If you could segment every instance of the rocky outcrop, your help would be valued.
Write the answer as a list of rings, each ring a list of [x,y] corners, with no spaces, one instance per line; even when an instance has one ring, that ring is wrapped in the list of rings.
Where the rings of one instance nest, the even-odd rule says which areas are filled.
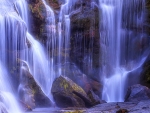
[[[98,96],[97,98],[95,98],[96,96],[93,98],[96,99],[98,99],[98,100],[94,100],[93,102],[92,98],[90,101],[90,99],[84,90],[79,86],[73,82],[73,81],[66,77],[61,76],[57,78],[56,79],[53,83],[51,91],[52,93],[57,106],[60,107],[66,108],[67,107],[90,107],[94,105],[100,103],[97,101],[99,101]]]
[[[98,78],[98,70],[96,74],[94,71],[96,70],[93,70],[99,68],[99,52],[100,48],[99,39],[99,8],[95,5],[99,3],[95,0],[94,0],[93,4],[91,0],[81,0],[76,7],[77,7],[75,11],[73,11],[70,17],[71,17],[71,47],[70,56],[72,61],[76,63],[81,70],[87,75],[91,75],[93,77]],[[89,62],[90,61],[92,62]]]
[[[23,63],[21,67],[21,74],[20,79],[21,83],[20,81],[19,91],[19,95],[22,102],[28,105],[32,108],[37,107],[49,107],[51,106],[51,102],[49,98],[44,94],[40,87],[36,82],[30,72],[29,72],[27,64],[25,62],[21,62]]]
[[[65,0],[46,0],[49,4],[54,10],[55,11],[60,10],[61,6],[61,5],[65,3]]]
[[[94,105],[100,104],[100,97],[99,99],[98,95],[96,95],[91,89],[88,93],[88,97],[89,97],[93,104]]]
[[[43,4],[42,0],[27,0],[29,9],[30,16],[29,14],[30,18],[30,25],[31,29],[30,29],[32,34],[36,37],[35,38],[39,39],[39,40],[43,41],[43,43],[45,42],[47,38],[45,28],[47,14],[45,5]]]
[[[145,100],[149,100],[150,102],[150,89],[148,87],[140,85],[141,84],[137,84],[135,85],[134,85],[130,87],[129,88],[125,97],[125,101],[128,102],[137,102]]]
[[[142,67],[141,78],[140,77],[141,84],[146,86],[150,88],[150,54],[147,58],[147,59],[144,63]]]

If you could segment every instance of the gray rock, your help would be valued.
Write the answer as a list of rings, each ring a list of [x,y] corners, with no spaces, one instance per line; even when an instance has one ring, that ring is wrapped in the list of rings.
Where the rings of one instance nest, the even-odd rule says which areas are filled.
[[[31,74],[28,69],[29,69],[26,63],[25,62],[21,62],[23,63],[21,69],[20,85],[19,91],[19,95],[22,102],[28,105],[32,108],[37,107],[49,107],[51,106],[51,102],[49,98],[44,94],[40,87],[36,82],[32,75]]]
[[[128,102],[138,102],[142,100],[150,100],[150,89],[148,87],[140,85],[141,84],[138,84],[134,85],[130,87],[129,88],[125,97],[125,101]]]

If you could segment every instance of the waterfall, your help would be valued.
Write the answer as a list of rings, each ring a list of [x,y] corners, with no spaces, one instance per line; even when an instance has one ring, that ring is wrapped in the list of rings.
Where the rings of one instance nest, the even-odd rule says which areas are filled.
[[[1,52],[0,59],[0,89],[1,101],[4,105],[9,113],[21,113],[21,111],[14,95],[14,93],[12,89],[14,87],[11,87],[12,85],[10,78],[11,75],[12,77],[12,73],[11,69],[13,65],[13,68],[17,67],[17,57],[21,57],[20,56],[19,52],[17,52],[18,50],[21,51],[24,49],[25,49],[25,44],[26,28],[25,24],[17,14],[14,9],[13,6],[13,1],[5,0],[1,0],[0,3],[0,43],[0,54]]]
[[[17,102],[15,97],[14,96],[14,92],[12,90],[11,84],[8,84],[12,82],[9,80],[7,72],[5,68],[1,62],[0,64],[0,90],[1,102],[3,103],[5,107],[8,112],[9,113],[21,113],[21,111],[19,107],[19,104]]]
[[[65,3],[61,5],[61,7],[59,15],[58,28],[58,38],[57,42],[58,48],[58,55],[59,53],[58,60],[58,74],[60,75],[64,75],[64,77],[66,73],[61,68],[62,65],[65,65],[66,66],[69,61],[70,47],[70,15],[72,12],[73,10],[74,12],[74,7],[76,0],[72,1],[73,0],[65,0]],[[64,53],[61,52],[63,51]]]
[[[51,58],[49,58],[49,55],[46,55],[46,51],[43,49],[45,49],[42,45],[41,43],[36,40],[35,39],[29,32],[30,32],[30,28],[29,23],[30,23],[28,15],[29,15],[27,8],[27,4],[25,0],[18,0],[15,5],[17,10],[19,14],[26,24],[27,26],[28,31],[26,34],[26,39],[29,43],[31,46],[26,50],[24,55],[21,59],[26,61],[28,63],[31,73],[37,82],[40,86],[44,93],[53,101],[51,93],[50,95],[50,90],[52,86],[52,83],[55,77],[55,75],[53,69],[53,57]],[[51,45],[51,47],[55,47],[52,45],[55,45],[55,25],[55,19],[53,11],[51,10],[49,6],[47,6],[45,1],[43,0],[43,4],[45,5],[47,13],[47,24],[46,28],[49,29],[50,29],[47,34],[48,34],[47,49],[48,50]],[[52,40],[52,42],[48,41],[51,40]],[[53,49],[55,48],[51,48]],[[53,52],[52,53],[53,55]]]
[[[140,48],[140,51],[137,47],[136,44],[143,40],[147,33],[143,32],[143,28],[142,24],[144,21],[145,16],[144,13],[145,0],[134,0],[132,1],[128,0],[122,1],[124,0],[99,0],[100,12],[100,18],[101,16],[100,25],[100,40],[102,59],[101,58],[102,64],[102,71],[101,73],[103,76],[104,87],[103,92],[103,99],[109,102],[120,102],[124,101],[125,92],[125,88],[127,85],[127,81],[126,81],[131,72],[135,71],[141,67],[144,62],[145,58],[146,60],[145,51],[146,49],[143,47]]]

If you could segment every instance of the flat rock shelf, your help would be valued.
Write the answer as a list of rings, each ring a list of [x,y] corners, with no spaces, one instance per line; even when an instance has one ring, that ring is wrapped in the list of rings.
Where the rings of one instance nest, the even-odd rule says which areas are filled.
[[[150,113],[150,101],[148,100],[144,101],[141,101],[137,103],[138,102],[116,102],[110,103],[100,104],[89,109],[71,108],[62,109],[58,108],[42,108],[36,109],[30,112],[24,112],[27,113]]]

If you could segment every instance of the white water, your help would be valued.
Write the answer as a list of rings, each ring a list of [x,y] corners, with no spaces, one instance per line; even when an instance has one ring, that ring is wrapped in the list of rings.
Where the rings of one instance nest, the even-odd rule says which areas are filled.
[[[19,105],[14,95],[15,95],[12,89],[12,85],[9,77],[11,76],[6,68],[7,67],[11,65],[16,66],[16,58],[17,54],[15,51],[23,49],[25,45],[24,46],[25,38],[25,33],[26,31],[24,23],[21,19],[17,14],[14,9],[12,3],[12,1],[5,0],[1,0],[0,3],[0,42],[0,81],[0,91],[1,101],[6,109],[9,113],[21,113],[21,111],[19,107]],[[23,38],[21,41],[20,38]],[[10,55],[11,53],[11,57]]]
[[[29,24],[30,23],[28,15],[29,15],[28,11],[27,10],[27,5],[26,1],[22,0],[20,0],[16,2],[16,7],[18,12],[21,17],[25,22],[27,26],[28,32],[26,34],[26,39],[29,43],[31,47],[31,48],[28,49],[24,51],[24,54],[22,54],[22,58],[20,59],[27,61],[27,64],[29,64],[29,66],[31,73],[35,79],[42,89],[45,94],[52,100],[52,95],[50,94],[50,90],[52,86],[52,83],[54,79],[55,73],[54,75],[53,68],[53,59],[48,59],[47,54],[46,56],[46,51],[45,51],[43,46],[36,40],[34,38],[29,32],[30,27]],[[53,38],[55,39],[54,35],[56,31],[55,30],[54,24],[55,22],[54,18],[54,14],[52,10],[46,4],[44,0],[43,0],[43,4],[45,5],[47,13],[47,21],[49,25],[47,29],[49,29],[48,33],[49,37],[49,38]],[[50,43],[52,44],[56,43],[54,42]],[[49,40],[48,43],[49,45]]]
[[[45,52],[41,44],[37,41],[28,33],[27,34],[27,38],[29,41],[31,45],[31,50],[29,50],[29,55],[30,55],[29,59],[28,63],[29,62],[31,72],[33,75],[35,79],[39,84],[46,95],[49,95],[50,93],[50,87],[52,82],[51,78],[52,79],[50,75],[50,70],[48,66],[48,62],[46,57]]]
[[[58,64],[57,62],[58,68],[58,73],[56,74],[60,75],[64,75],[65,77],[65,73],[61,68],[61,66],[69,62],[70,46],[70,14],[75,10],[74,7],[76,0],[65,0],[65,3],[61,5],[61,7],[59,15],[59,21],[57,25],[58,27],[58,38],[57,42],[58,50]]]
[[[101,58],[102,64],[102,71],[104,86],[102,98],[108,102],[120,102],[124,101],[125,91],[125,87],[128,86],[126,81],[128,76],[130,72],[135,71],[140,68],[140,67],[143,63],[144,62],[142,56],[143,58],[142,52],[143,54],[144,48],[142,51],[136,50],[135,45],[135,41],[140,40],[142,40],[145,34],[142,31],[139,33],[132,31],[132,27],[131,28],[128,26],[134,26],[131,24],[135,24],[135,29],[141,28],[143,27],[138,25],[139,23],[144,21],[144,17],[143,12],[144,11],[143,7],[145,3],[145,1],[144,0],[140,0],[131,2],[130,0],[122,1],[124,0],[99,0],[100,12],[101,17],[100,28],[101,29],[100,34],[100,40],[102,59]],[[136,7],[139,6],[138,8]],[[138,66],[133,66],[136,65]]]
[[[46,48],[47,52],[47,74],[44,81],[45,81],[46,87],[47,87],[45,91],[47,91],[47,95],[48,93],[49,91],[49,95],[52,101],[52,96],[50,92],[50,90],[52,86],[52,84],[54,80],[56,77],[56,75],[54,71],[54,66],[55,54],[57,46],[56,43],[56,27],[55,16],[53,11],[50,6],[48,6],[45,0],[42,0],[44,5],[45,5],[47,13],[46,18],[46,24],[45,26],[47,30],[47,39],[48,37],[46,45],[47,49]],[[44,64],[43,66],[45,66]]]
[[[8,77],[8,74],[6,70],[1,62],[0,63],[0,93],[1,101],[4,105],[4,106],[8,112],[9,113],[21,113],[21,109],[19,107],[18,101],[17,103],[15,96],[13,95],[16,94],[12,91],[11,82]]]

